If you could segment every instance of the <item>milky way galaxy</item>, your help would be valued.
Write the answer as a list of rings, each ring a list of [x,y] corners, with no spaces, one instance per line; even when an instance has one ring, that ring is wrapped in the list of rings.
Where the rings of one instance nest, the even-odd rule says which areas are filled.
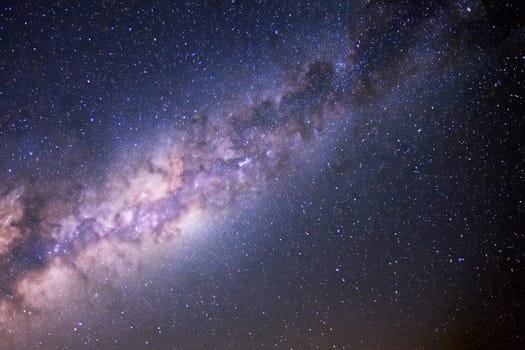
[[[511,3],[504,9],[485,1],[432,2],[416,5],[405,2],[247,3],[149,4],[132,1],[127,4],[104,2],[89,5],[12,3],[1,10],[0,181],[0,349],[143,349],[279,348],[318,349],[476,348],[493,346],[495,332],[507,348],[520,347],[525,339],[517,327],[522,307],[523,275],[523,147],[518,135],[523,123],[518,113],[523,96],[519,89],[523,76],[523,28]]]
[[[15,258],[2,261],[3,275],[8,276],[2,284],[7,287],[8,296],[1,301],[8,315],[15,306],[38,310],[50,304],[58,296],[60,301],[71,287],[67,284],[89,284],[81,289],[89,288],[90,276],[100,269],[118,276],[131,268],[127,266],[127,254],[140,255],[144,250],[155,249],[155,244],[165,244],[181,234],[191,234],[193,223],[184,223],[198,214],[201,221],[227,210],[239,195],[263,191],[284,172],[290,171],[302,156],[301,148],[312,143],[305,139],[320,131],[325,123],[337,120],[334,110],[335,98],[334,71],[330,63],[317,62],[310,65],[301,85],[280,97],[278,102],[268,99],[225,116],[210,117],[198,114],[180,131],[164,134],[161,141],[153,140],[145,153],[128,157],[124,154],[118,157],[101,182],[84,186],[80,183],[77,191],[62,187],[59,183],[49,190],[57,194],[41,193],[32,187],[40,184],[23,184],[6,193],[2,200],[2,255]],[[17,251],[24,245],[35,245],[41,251],[36,258],[40,261],[35,268],[13,276],[9,272],[18,269]],[[307,100],[308,104],[293,105],[297,100]],[[55,295],[57,289],[66,291]]]

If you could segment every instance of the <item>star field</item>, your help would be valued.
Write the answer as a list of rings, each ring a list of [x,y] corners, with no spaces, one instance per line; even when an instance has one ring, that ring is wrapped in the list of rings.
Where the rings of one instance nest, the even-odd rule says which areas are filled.
[[[515,2],[468,1],[378,2],[359,1],[289,2],[260,1],[144,2],[140,1],[44,2],[5,2],[0,11],[0,349],[521,349],[524,345],[524,178],[523,113],[524,49],[523,8]]]

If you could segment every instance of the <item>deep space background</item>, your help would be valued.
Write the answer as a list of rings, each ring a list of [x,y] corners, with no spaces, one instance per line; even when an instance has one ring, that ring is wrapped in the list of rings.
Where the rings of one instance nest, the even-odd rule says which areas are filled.
[[[525,51],[524,10],[519,1],[229,1],[2,1],[0,8],[0,349],[525,349],[525,185],[524,111]]]

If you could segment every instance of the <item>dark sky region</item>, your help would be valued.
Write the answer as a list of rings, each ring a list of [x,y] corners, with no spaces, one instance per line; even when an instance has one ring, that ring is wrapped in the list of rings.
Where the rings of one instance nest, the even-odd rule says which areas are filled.
[[[519,1],[231,1],[3,1],[0,7],[0,349],[525,349],[524,112],[525,51],[524,10]]]

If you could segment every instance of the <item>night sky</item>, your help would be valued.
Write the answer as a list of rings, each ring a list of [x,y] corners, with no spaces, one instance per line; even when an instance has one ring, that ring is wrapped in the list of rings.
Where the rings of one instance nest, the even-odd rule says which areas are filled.
[[[194,1],[107,1],[3,1],[0,7],[0,349],[525,349],[525,47],[524,10],[514,1]]]

